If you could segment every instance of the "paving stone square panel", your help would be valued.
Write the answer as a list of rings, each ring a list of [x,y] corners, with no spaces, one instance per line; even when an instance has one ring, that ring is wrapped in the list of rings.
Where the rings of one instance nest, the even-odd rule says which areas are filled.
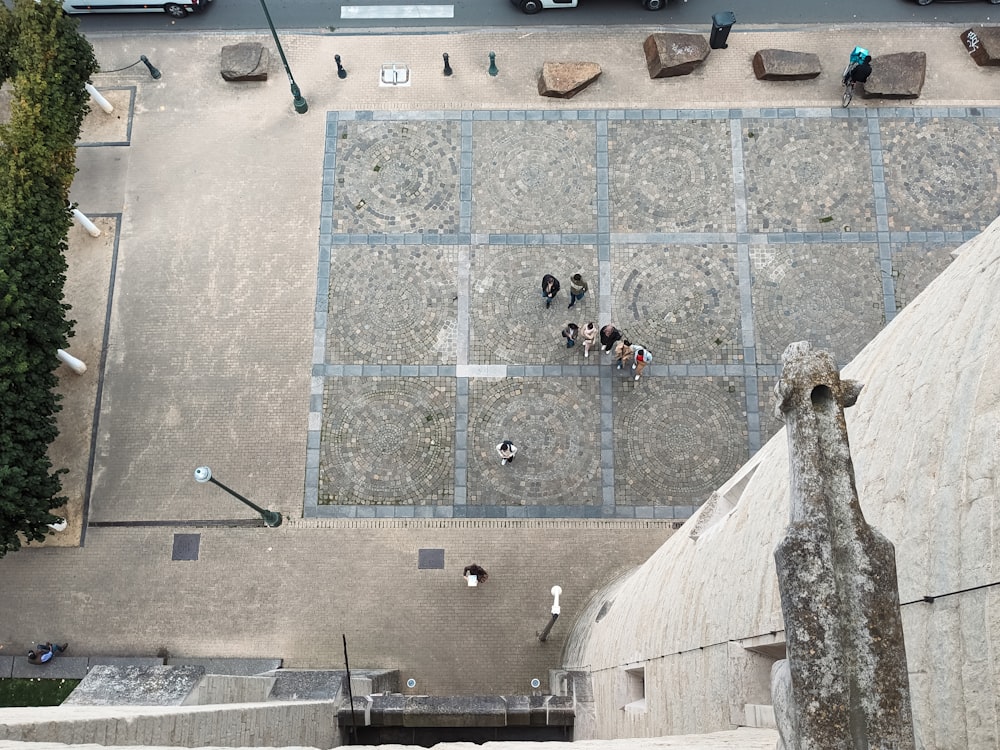
[[[361,245],[333,246],[331,253],[326,361],[332,364],[436,364],[454,363],[456,354],[456,275],[457,247],[425,244],[407,245]]]
[[[996,146],[1000,139],[1000,122],[993,119],[932,118],[928,119],[881,119],[880,128],[888,203],[889,227],[893,230],[908,231],[932,229],[939,231],[982,230],[1000,214],[1000,155]]]
[[[614,384],[613,401],[616,442],[615,461],[615,501],[617,505],[654,506],[699,506],[748,459],[745,380],[741,377],[667,378],[644,378],[637,383],[627,376]]]
[[[598,297],[599,293],[597,252],[593,246],[575,245],[545,246],[493,246],[474,246],[471,255],[470,307],[471,321],[469,360],[475,364],[586,364],[581,345],[567,350],[561,331],[571,321],[582,327],[589,321],[598,322]],[[579,272],[590,287],[588,294],[572,308],[568,310],[570,277]],[[541,294],[541,278],[549,272],[560,281],[561,289],[548,309]]]
[[[788,343],[807,339],[814,348],[830,350],[840,366],[845,365],[878,333],[885,321],[884,306],[878,251],[876,245],[756,245],[751,247],[752,296],[758,362],[778,364]]]
[[[779,232],[784,231],[849,231],[874,231],[876,227],[867,121],[862,119],[750,119],[743,122],[743,138],[748,224],[751,231]]]
[[[649,348],[656,364],[689,363],[732,364],[741,362],[743,357],[740,332],[740,297],[736,267],[736,248],[732,245],[669,245],[650,244],[612,246],[613,321],[631,341]]]
[[[473,124],[473,231],[497,233],[584,233],[597,231],[596,174],[596,128],[592,121],[478,121]]]
[[[634,232],[697,231],[714,232],[735,231],[730,127],[728,121],[700,119],[655,121],[641,120],[616,121],[608,123],[608,136],[611,230],[617,232]]]
[[[320,444],[319,491],[318,503],[322,505],[427,505],[450,504],[454,497],[455,380],[451,378],[347,377],[328,380],[324,390],[323,421]]]
[[[920,244],[893,245],[892,249],[892,264],[895,287],[895,299],[897,310],[901,310],[908,304],[934,280],[953,260],[951,253],[955,248],[953,244]]]
[[[601,408],[598,378],[547,378],[470,379],[469,387],[468,504],[473,505],[584,505],[599,506],[602,500],[601,481]],[[495,445],[508,438],[518,447],[515,462],[502,466]]]
[[[452,121],[348,121],[339,123],[337,130],[334,231],[342,233],[404,233],[425,232],[454,233],[458,231],[459,201],[460,124]]]

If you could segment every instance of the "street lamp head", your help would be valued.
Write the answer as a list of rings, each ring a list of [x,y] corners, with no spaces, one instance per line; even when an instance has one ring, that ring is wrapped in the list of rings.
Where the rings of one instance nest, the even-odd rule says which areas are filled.
[[[210,481],[212,477],[211,469],[207,466],[202,466],[195,469],[194,473],[194,477],[197,482],[202,483]]]

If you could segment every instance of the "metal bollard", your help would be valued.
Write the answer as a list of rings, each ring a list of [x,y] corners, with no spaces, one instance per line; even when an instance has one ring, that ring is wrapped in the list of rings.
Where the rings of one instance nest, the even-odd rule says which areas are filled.
[[[335,60],[338,70],[337,74],[340,79],[345,79],[347,76],[347,71],[343,66],[341,62],[341,58],[339,54],[335,54]]]
[[[496,53],[491,51],[489,54],[490,64],[488,71],[489,75],[494,77],[498,75],[499,71],[496,65]]]
[[[145,65],[151,76],[155,80],[161,79],[161,73],[149,60],[145,55],[140,55],[140,61]]]
[[[453,72],[449,62],[449,57],[448,53],[443,53],[444,67],[443,74],[447,77],[452,76]]]

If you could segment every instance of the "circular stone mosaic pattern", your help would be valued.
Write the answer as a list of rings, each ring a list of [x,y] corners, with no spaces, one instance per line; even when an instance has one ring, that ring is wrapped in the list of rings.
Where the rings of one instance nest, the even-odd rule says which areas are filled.
[[[337,181],[335,192],[335,229],[340,232],[390,233],[395,232],[430,232],[453,233],[458,230],[458,206],[459,188],[457,123],[439,122],[401,123],[397,122],[355,123],[341,124],[338,132]]]
[[[615,285],[613,305],[617,322],[630,339],[650,349],[659,363],[706,362],[728,364],[742,360],[742,350],[739,344],[739,292],[735,266],[735,247],[711,246],[651,246],[622,248],[615,251],[614,277]]]
[[[321,437],[319,503],[345,505],[369,504],[418,505],[451,503],[453,499],[454,471],[453,447],[455,390],[453,380],[441,378],[345,378],[328,383],[324,395],[324,421]]]
[[[443,364],[455,361],[456,271],[457,250],[453,247],[428,245],[334,246],[331,255],[326,362],[334,364]]]
[[[617,504],[642,505],[698,505],[733,474],[747,458],[745,421],[741,417],[742,382],[715,378],[696,381],[671,379],[644,379],[642,386],[615,400],[616,433],[618,437],[615,479]]]
[[[622,232],[694,231],[718,232],[735,230],[729,123],[718,121],[678,121],[655,122],[609,122],[609,170],[612,230]]]
[[[996,151],[1000,128],[996,123],[953,119],[952,120],[882,121],[882,139],[886,181],[888,186],[890,228],[911,231],[930,229],[945,231],[980,230],[989,224],[1000,211],[1000,159]]]
[[[557,246],[495,246],[474,248],[472,258],[470,362],[477,364],[585,364],[581,346],[567,349],[559,332],[571,321],[582,327],[589,321],[598,322],[598,275],[595,249],[591,246]],[[578,271],[590,286],[587,295],[570,310],[568,306],[570,277]],[[561,289],[548,309],[541,295],[541,278],[546,273],[553,273],[560,281]]]
[[[807,339],[814,348],[830,350],[840,365],[846,364],[879,332],[884,320],[879,272],[872,247],[856,249],[845,246],[812,246],[775,250],[765,256],[752,254],[753,276],[752,293],[759,361],[777,363],[788,343]]]
[[[593,122],[474,122],[475,141],[473,179],[473,231],[518,233],[525,232],[596,232],[596,144]]]
[[[818,120],[749,120],[744,126],[743,139],[749,227],[753,230],[772,231],[790,230],[827,231],[847,224],[855,231],[875,230],[870,159],[868,155],[869,141],[864,120]]]
[[[474,439],[469,458],[473,470],[468,497],[470,503],[493,505],[565,505],[600,504],[599,398],[595,379],[562,378],[558,380],[532,380],[512,379],[500,381],[473,380],[470,386],[470,435]],[[495,446],[504,439],[511,439],[518,448],[515,462],[508,466],[501,466]]]

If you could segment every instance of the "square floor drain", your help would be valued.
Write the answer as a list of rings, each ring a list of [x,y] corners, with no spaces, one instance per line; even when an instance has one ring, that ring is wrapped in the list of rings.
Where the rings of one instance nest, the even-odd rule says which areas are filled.
[[[418,569],[444,569],[445,553],[445,549],[425,548],[418,551]]]
[[[183,534],[179,533],[174,535],[172,558],[173,561],[198,560],[200,543],[200,534]]]

